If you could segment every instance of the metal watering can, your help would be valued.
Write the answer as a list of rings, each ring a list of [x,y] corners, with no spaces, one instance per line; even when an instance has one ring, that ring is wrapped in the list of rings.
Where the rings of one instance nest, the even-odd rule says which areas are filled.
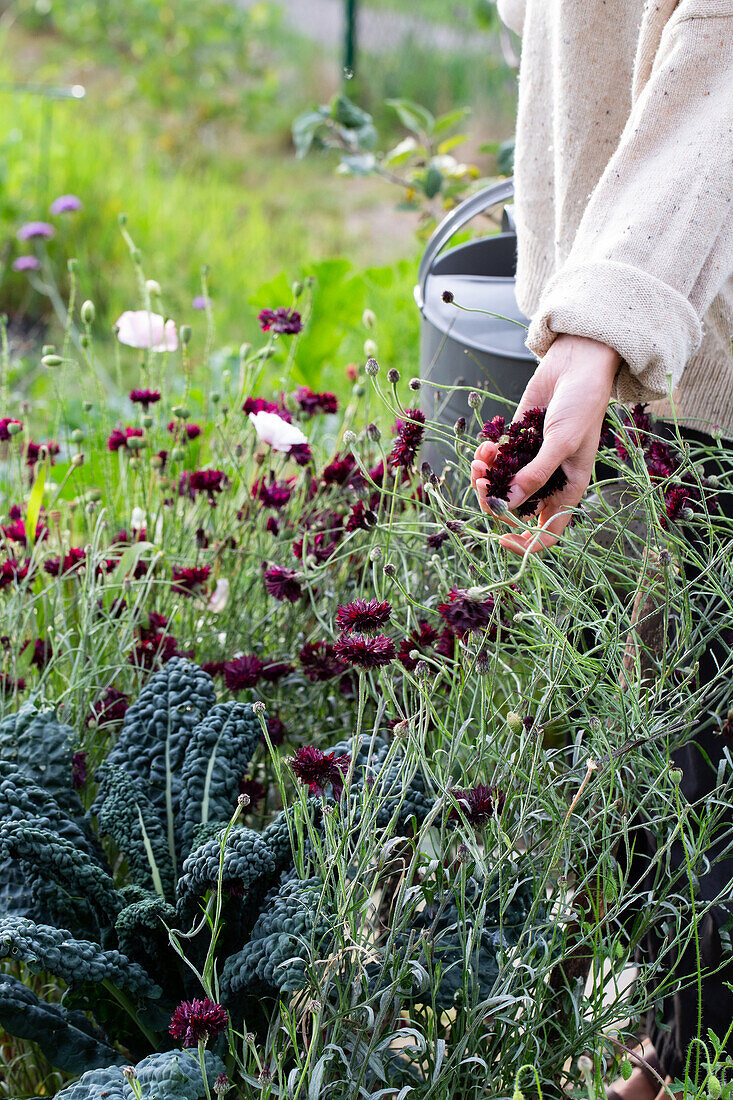
[[[501,231],[442,251],[454,235],[476,215],[513,199],[513,179],[508,179],[472,195],[447,214],[431,235],[420,263],[414,296],[421,313],[420,357],[420,377],[442,385],[461,385],[484,389],[505,399],[485,398],[480,411],[484,421],[500,413],[510,417],[536,367],[536,357],[525,347],[525,330],[518,325],[479,313],[467,313],[442,300],[443,291],[451,291],[462,306],[487,310],[526,325],[528,320],[517,307],[514,288],[516,267],[516,234],[510,208],[503,211]],[[474,411],[468,407],[466,391],[451,394],[431,385],[421,388],[421,407],[426,416],[450,427],[463,415],[469,423]],[[448,459],[455,457],[448,444],[426,443],[420,454],[439,473]]]

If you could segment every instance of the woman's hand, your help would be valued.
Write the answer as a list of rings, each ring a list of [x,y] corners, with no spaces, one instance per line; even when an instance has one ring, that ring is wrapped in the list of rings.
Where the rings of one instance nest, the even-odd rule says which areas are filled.
[[[507,533],[500,540],[502,545],[519,553],[536,552],[555,544],[571,518],[567,510],[578,504],[590,482],[603,420],[610,400],[613,381],[621,361],[619,354],[608,346],[592,339],[560,334],[540,362],[522,397],[514,417],[519,420],[529,408],[546,407],[542,446],[537,456],[514,476],[508,496],[509,509],[514,509],[543,486],[553,472],[561,465],[568,479],[565,489],[543,502],[539,516],[540,531]],[[497,445],[488,441],[477,447],[472,465],[472,486],[476,490],[482,511],[492,513],[486,501],[488,493],[487,473],[497,453]],[[504,518],[511,524],[512,518],[507,514]]]

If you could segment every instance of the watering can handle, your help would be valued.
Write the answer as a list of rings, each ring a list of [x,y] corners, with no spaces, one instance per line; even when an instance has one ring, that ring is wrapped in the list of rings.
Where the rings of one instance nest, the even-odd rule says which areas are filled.
[[[421,309],[424,302],[424,290],[426,281],[434,260],[443,248],[456,233],[476,215],[496,205],[510,200],[514,195],[513,177],[486,188],[469,197],[448,213],[434,230],[427,244],[418,269],[418,282],[415,288],[415,296],[418,305]]]

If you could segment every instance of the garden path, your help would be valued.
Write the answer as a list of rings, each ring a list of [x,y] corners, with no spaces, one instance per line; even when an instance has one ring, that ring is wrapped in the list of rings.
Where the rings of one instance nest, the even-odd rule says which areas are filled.
[[[412,15],[384,10],[377,10],[363,5],[359,8],[357,41],[361,50],[382,54],[411,41],[417,45],[441,51],[462,54],[490,53],[499,56],[501,52],[498,37],[469,27],[463,29],[431,22]],[[278,6],[284,10],[291,28],[327,47],[340,47],[344,39],[344,0],[277,0]],[[255,5],[260,0],[235,0],[239,5],[247,8]]]

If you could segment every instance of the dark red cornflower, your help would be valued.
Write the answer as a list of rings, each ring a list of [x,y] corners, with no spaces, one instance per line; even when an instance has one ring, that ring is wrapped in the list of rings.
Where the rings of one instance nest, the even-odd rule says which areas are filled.
[[[18,583],[24,580],[28,576],[30,560],[28,558],[21,562],[13,558],[7,558],[0,566],[0,591],[13,583]]]
[[[338,401],[336,395],[330,392],[316,393],[306,386],[299,386],[295,395],[301,410],[309,416],[319,412],[328,413],[336,413],[338,409]]]
[[[680,461],[673,453],[671,447],[664,441],[657,439],[652,439],[645,449],[645,463],[652,479],[663,479],[672,475],[679,467]]]
[[[460,804],[465,816],[472,827],[478,828],[484,825],[492,818],[501,814],[505,803],[505,794],[498,787],[479,785],[471,789],[467,790],[456,788],[450,788],[449,793],[453,795]],[[460,822],[461,816],[456,806],[451,806],[448,816],[449,821]]]
[[[683,518],[683,513],[690,507],[690,502],[689,495],[686,489],[681,486],[673,486],[665,493],[664,497],[666,517],[661,517],[661,526],[666,527],[667,525],[666,520],[675,522]]]
[[[352,475],[356,467],[356,462],[354,457],[349,451],[343,455],[337,455],[332,462],[325,467],[322,472],[322,478],[324,483],[329,485],[333,484],[344,485]]]
[[[227,1010],[219,1004],[207,998],[180,1003],[172,1015],[169,1032],[172,1037],[182,1042],[184,1047],[194,1047],[200,1043],[206,1043],[226,1030],[229,1018]]]
[[[86,783],[88,775],[87,760],[87,755],[86,751],[75,751],[72,756],[72,785],[75,790],[83,788]]]
[[[243,404],[242,409],[246,414],[255,413],[262,411],[274,413],[287,422],[291,424],[292,418],[290,413],[283,403],[278,404],[259,397],[248,397]]]
[[[176,436],[178,440],[184,442],[191,441],[197,438],[201,435],[201,429],[199,425],[194,423],[190,423],[183,421],[174,420],[168,423],[167,428],[168,432]]]
[[[322,641],[307,643],[301,648],[298,658],[303,669],[309,680],[316,682],[326,681],[344,672],[346,667],[337,654],[334,645]]]
[[[347,533],[358,529],[366,530],[370,530],[376,525],[377,519],[376,513],[365,505],[364,501],[358,500],[352,507],[346,521],[345,530]]]
[[[516,473],[536,457],[542,445],[545,409],[535,408],[527,411],[521,419],[508,425],[503,433],[507,438],[499,447],[496,457],[486,476],[488,484],[487,495],[503,500],[507,499],[510,486]],[[563,489],[567,483],[567,476],[559,466],[540,489],[517,508],[518,515],[530,516],[542,501]]]
[[[109,725],[122,722],[129,706],[128,698],[126,694],[112,687],[108,687],[90,706],[90,711],[84,722],[87,726],[93,722],[98,726]]]
[[[380,601],[376,598],[369,600],[358,598],[351,603],[337,607],[336,626],[342,631],[356,630],[368,633],[379,629],[390,620],[391,612],[391,605],[386,601]]]
[[[431,625],[428,621],[423,619],[419,621],[417,629],[413,630],[400,644],[398,651],[398,658],[403,666],[409,671],[414,671],[419,659],[410,656],[411,652],[415,651],[424,655],[435,646],[439,636],[437,629]]]
[[[27,533],[25,524],[22,519],[12,520],[10,524],[1,528],[3,534],[7,540],[16,542],[23,546],[27,545]],[[35,540],[37,543],[48,537],[48,530],[42,520],[39,520],[36,527]]]
[[[347,754],[336,757],[334,752],[327,754],[312,746],[302,746],[289,761],[290,766],[296,777],[309,788],[309,793],[320,796],[324,794],[326,787],[331,784],[334,797],[339,800],[343,789],[343,780],[348,771],[351,757]]]
[[[130,392],[129,396],[132,403],[140,404],[143,408],[146,413],[150,405],[159,402],[161,398],[161,394],[159,390],[139,389],[134,389]]]
[[[455,641],[457,636],[450,626],[446,626],[440,634],[435,646],[436,653],[448,660],[453,660],[455,652]]]
[[[201,668],[213,678],[219,676],[223,675],[223,671],[226,664],[226,661],[211,661],[202,663]]]
[[[267,792],[265,787],[260,780],[245,775],[239,782],[239,794],[244,795],[248,795],[250,799],[250,807],[254,806],[265,797]]]
[[[284,307],[280,307],[274,310],[270,309],[263,309],[258,315],[258,321],[263,332],[271,331],[277,334],[298,334],[302,329],[302,319],[298,311]]]
[[[388,461],[393,468],[397,467],[408,468],[413,465],[424,436],[425,415],[419,408],[405,410],[404,418],[398,418],[395,423],[397,438],[388,457]]]
[[[355,666],[364,671],[381,667],[391,662],[395,656],[395,649],[393,641],[384,635],[380,634],[372,636],[356,633],[341,633],[334,646],[334,650],[338,657],[347,663]]]
[[[22,430],[23,423],[12,418],[4,417],[0,419],[0,442],[8,442],[12,437],[11,433],[8,430],[9,425],[13,424],[18,426],[18,431]]]
[[[82,548],[71,548],[68,553],[61,557],[48,558],[44,563],[44,570],[52,576],[60,576],[79,569],[81,565],[86,564],[86,551]]]
[[[179,651],[177,642],[174,636],[165,632],[168,622],[165,616],[152,612],[148,614],[147,625],[141,625],[138,629],[140,640],[129,657],[130,663],[142,668],[150,670],[158,664],[166,664],[173,656],[187,656],[192,655],[192,650],[188,653]]]
[[[298,560],[302,560],[304,549],[307,556],[313,556],[319,564],[326,561],[333,555],[337,548],[337,540],[333,538],[329,539],[327,532],[321,531],[314,536],[308,537],[307,541],[303,538],[295,540],[292,545],[293,554]]]
[[[34,641],[33,648],[33,655],[29,663],[41,670],[46,667],[52,658],[53,652],[51,643],[46,639],[39,638]]]
[[[271,743],[276,747],[282,744],[287,734],[287,729],[278,714],[271,716],[267,715],[267,728]],[[264,743],[264,734],[261,734],[260,740]]]
[[[269,483],[264,478],[256,479],[251,488],[251,498],[260,500],[264,506],[278,509],[282,509],[290,499],[295,478],[291,478],[283,481],[277,481],[271,472]]]
[[[172,571],[172,590],[188,596],[199,593],[204,589],[211,572],[211,566],[206,565],[187,567],[181,567],[173,566]]]
[[[505,418],[501,415],[497,415],[490,421],[484,423],[482,428],[478,435],[478,440],[486,440],[497,443],[505,431]]]
[[[294,671],[294,667],[291,663],[281,661],[279,662],[272,662],[264,665],[262,672],[262,679],[268,682],[274,682],[286,675]]]
[[[233,692],[248,689],[254,687],[261,677],[264,666],[262,661],[256,655],[243,655],[239,657],[229,661],[224,665],[223,674],[224,680],[228,689]]]
[[[0,694],[7,695],[25,690],[26,684],[25,680],[21,677],[16,678],[7,673],[0,673]]]
[[[264,581],[267,592],[275,598],[281,601],[296,602],[304,594],[297,577],[296,570],[284,568],[277,566],[266,568],[264,574]]]
[[[188,486],[193,493],[199,492],[208,494],[210,503],[214,503],[214,494],[222,492],[224,487],[225,473],[220,470],[214,470],[209,469],[191,472],[188,478]]]
[[[279,522],[274,516],[270,516],[267,520],[265,527],[266,531],[274,536],[277,536],[279,532]]]
[[[643,448],[651,431],[651,418],[646,412],[647,404],[636,404],[630,411],[624,410],[622,417],[633,444]],[[616,451],[621,459],[626,460],[629,456],[625,443],[621,436],[615,436],[615,443]]]
[[[437,610],[444,620],[459,637],[468,633],[480,631],[490,626],[488,637],[493,640],[496,634],[495,607],[494,597],[491,593],[484,599],[476,599],[469,597],[467,590],[454,587],[449,592],[446,600],[438,605]]]
[[[59,454],[60,449],[58,445],[52,442],[48,442],[41,444],[36,443],[32,441],[28,441],[25,452],[25,462],[28,467],[32,467],[40,460],[43,451],[50,458],[50,465],[54,465],[54,457]]]
[[[288,454],[288,458],[300,466],[306,466],[312,459],[312,453],[309,444],[305,443],[298,443],[291,446]]]
[[[108,451],[116,452],[123,448],[127,448],[128,439],[135,437],[139,438],[143,436],[143,429],[128,426],[123,429],[114,429],[108,438],[107,443]]]

